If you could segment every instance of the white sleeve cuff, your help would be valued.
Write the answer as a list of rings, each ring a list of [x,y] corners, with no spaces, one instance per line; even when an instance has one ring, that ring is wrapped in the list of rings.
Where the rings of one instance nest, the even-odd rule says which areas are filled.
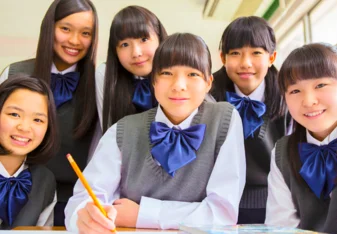
[[[71,216],[69,223],[65,222],[67,231],[75,232],[78,233],[77,222],[78,217],[77,212],[81,209],[85,207],[87,203],[93,201],[91,200],[93,199],[89,198],[85,200],[78,205]],[[68,220],[66,219],[65,219],[66,221]]]
[[[159,200],[142,196],[136,225],[136,228],[147,228],[160,229],[159,218],[160,220],[159,213],[160,215],[161,201]]]

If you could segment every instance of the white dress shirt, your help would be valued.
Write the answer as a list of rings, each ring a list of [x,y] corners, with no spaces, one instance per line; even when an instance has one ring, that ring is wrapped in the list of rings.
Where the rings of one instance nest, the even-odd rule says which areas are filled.
[[[249,95],[248,96],[242,93],[239,88],[236,84],[234,84],[234,88],[237,95],[241,97],[248,97],[252,100],[263,102],[264,102],[264,94],[266,85],[265,84],[265,80],[263,79],[262,81],[256,89]]]
[[[291,192],[285,181],[281,172],[276,164],[275,159],[275,147],[272,152],[271,159],[271,168],[270,172],[268,176],[268,193],[265,224],[282,226],[295,227],[299,226],[300,220],[297,215],[297,211],[293,202]],[[335,128],[323,141],[319,141],[312,136],[307,129],[306,134],[307,142],[312,144],[319,145],[325,145],[337,138],[337,128]]]
[[[246,169],[242,123],[238,113],[234,108],[226,139],[221,147],[206,189],[207,197],[201,202],[189,202],[167,201],[155,199],[148,197],[141,197],[140,206],[136,227],[141,228],[177,229],[180,223],[199,225],[205,224],[230,225],[234,225],[237,221],[239,204],[245,183]],[[99,200],[104,204],[112,204],[116,199],[120,198],[119,186],[121,177],[122,156],[116,141],[116,128],[117,124],[114,124],[103,136],[98,145],[93,158],[84,171],[84,176],[88,179],[89,183]],[[77,219],[77,211],[85,206],[86,203],[91,200],[80,181],[77,181],[74,190],[74,195],[70,199],[65,210],[66,217],[65,222],[68,231],[77,231],[76,223]],[[170,127],[174,126],[167,118],[159,106],[155,117],[155,121],[166,123]],[[194,116],[197,113],[197,109],[189,117],[176,127],[183,129],[189,127]]]
[[[101,127],[102,129],[103,119],[103,105],[104,87],[104,80],[106,67],[106,63],[103,63],[97,67],[96,70],[95,75],[96,93],[96,102],[99,119]]]
[[[54,219],[53,210],[57,200],[56,193],[55,194],[54,199],[50,205],[46,207],[40,215],[37,223],[36,226],[53,226],[53,217]],[[27,165],[23,163],[17,171],[11,176],[4,167],[0,161],[0,173],[3,177],[7,178],[12,177],[16,177],[24,170],[28,168],[28,166]]]

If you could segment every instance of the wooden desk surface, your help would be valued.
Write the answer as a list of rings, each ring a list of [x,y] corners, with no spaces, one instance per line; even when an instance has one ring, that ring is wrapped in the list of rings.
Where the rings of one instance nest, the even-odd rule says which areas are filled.
[[[13,229],[14,230],[54,230],[56,231],[65,230],[65,227],[61,226],[49,227],[29,226],[21,226]],[[145,232],[143,231],[149,232],[153,231],[154,232],[163,231],[167,232],[168,231],[174,231],[176,232],[178,230],[167,230],[149,229],[145,229],[127,228],[117,228],[118,233],[119,232],[128,231],[141,232]]]

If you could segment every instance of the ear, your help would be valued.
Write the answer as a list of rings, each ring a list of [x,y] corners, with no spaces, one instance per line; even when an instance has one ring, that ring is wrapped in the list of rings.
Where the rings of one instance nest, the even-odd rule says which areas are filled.
[[[223,64],[223,66],[226,66],[226,55],[221,52],[220,53],[221,60]]]
[[[206,91],[208,92],[206,92],[207,94],[210,90],[212,86],[213,80],[214,80],[213,75],[210,75],[207,81],[206,80],[207,86]]]
[[[275,60],[277,55],[277,53],[275,50],[271,55],[270,53],[269,62],[269,67],[271,67]]]

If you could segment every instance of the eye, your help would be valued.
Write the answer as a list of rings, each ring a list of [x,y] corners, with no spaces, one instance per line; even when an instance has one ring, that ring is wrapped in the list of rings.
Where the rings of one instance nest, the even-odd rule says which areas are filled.
[[[168,71],[162,71],[158,74],[163,75],[168,75],[166,76],[172,75],[172,73]]]
[[[82,34],[86,37],[90,37],[91,36],[91,32],[83,32]]]
[[[235,51],[231,51],[230,50],[229,55],[239,55],[239,52]]]
[[[315,87],[317,88],[321,88],[327,85],[328,84],[319,84]]]
[[[21,116],[17,113],[10,113],[7,115],[15,117],[19,117]]]
[[[289,94],[295,94],[301,92],[297,89],[290,91]]]
[[[255,55],[259,55],[263,53],[260,51],[254,51],[253,54]]]
[[[61,30],[65,32],[69,32],[70,30],[68,27],[64,26],[63,27],[62,25]]]
[[[149,40],[150,39],[145,37],[140,39],[142,40],[140,41],[145,42]]]
[[[128,45],[128,43],[124,42],[125,43],[121,43],[120,46],[121,47],[127,47]]]
[[[44,121],[42,119],[36,118],[35,117],[34,121],[40,123],[44,123]]]
[[[201,75],[197,73],[193,72],[188,74],[190,75],[188,76],[195,77],[200,77]]]

